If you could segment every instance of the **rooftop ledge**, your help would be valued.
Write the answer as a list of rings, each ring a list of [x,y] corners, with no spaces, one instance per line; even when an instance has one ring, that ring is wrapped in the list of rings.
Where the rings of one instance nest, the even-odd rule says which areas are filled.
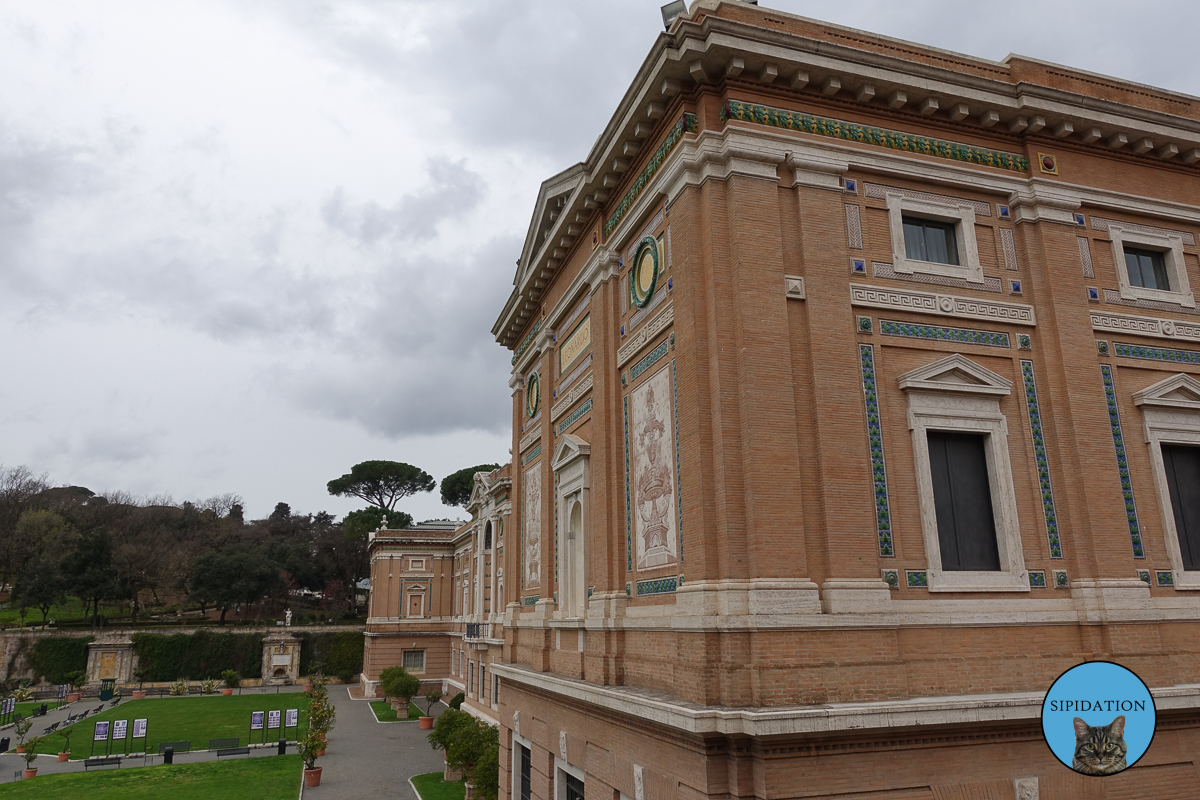
[[[951,696],[875,702],[830,704],[769,708],[742,708],[700,705],[678,700],[665,693],[640,688],[603,686],[510,664],[494,664],[493,671],[508,680],[681,730],[688,733],[763,736],[790,735],[917,726],[1038,720],[1045,692]],[[1157,711],[1200,708],[1200,683],[1152,689]]]

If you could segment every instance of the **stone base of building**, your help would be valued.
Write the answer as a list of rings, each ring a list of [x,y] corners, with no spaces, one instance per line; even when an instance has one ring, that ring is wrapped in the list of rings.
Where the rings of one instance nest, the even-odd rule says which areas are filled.
[[[710,716],[703,707],[682,705],[676,719],[692,719],[690,731],[505,679],[501,707],[501,798],[512,798],[514,766],[519,779],[520,746],[531,749],[531,798],[550,800],[563,795],[554,788],[568,773],[584,780],[587,797],[678,800],[720,799],[893,800],[1092,800],[1096,798],[1163,798],[1200,800],[1200,688],[1170,690],[1160,705],[1157,732],[1150,748],[1133,767],[1118,775],[1101,778],[1078,775],[1058,762],[1042,738],[1039,717],[1041,695],[999,695],[890,703],[854,704],[857,708],[771,709],[720,709]],[[647,695],[643,716],[664,719],[669,711]]]

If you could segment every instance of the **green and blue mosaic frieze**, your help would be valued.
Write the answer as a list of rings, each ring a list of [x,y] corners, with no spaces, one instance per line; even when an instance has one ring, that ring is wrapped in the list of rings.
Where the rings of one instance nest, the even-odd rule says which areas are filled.
[[[542,451],[542,447],[540,444],[529,452],[522,460],[522,465],[526,465],[532,461],[532,460],[541,455]]]
[[[1200,351],[1151,347],[1121,343],[1114,343],[1116,355],[1127,357],[1176,363],[1195,364],[1200,364]]]
[[[877,392],[873,349],[872,345],[860,345],[860,358],[865,399],[874,496],[876,511],[876,519],[878,543],[881,556],[895,556],[892,536],[885,464],[882,440],[882,430]]]
[[[909,588],[928,588],[927,571],[906,571],[906,586]]]
[[[1051,558],[1063,558],[1054,499],[1050,479],[1043,426],[1037,394],[1032,361],[1021,360],[1021,369],[1028,415],[1032,436],[1045,522]]]
[[[1130,475],[1117,404],[1111,366],[1101,365],[1101,371],[1114,446],[1130,536],[1135,559],[1145,557]]]
[[[698,128],[698,121],[694,114],[685,112],[667,134],[664,140],[639,174],[605,224],[604,230],[605,236],[610,235],[628,212],[670,154],[682,139],[685,132],[695,132]]]
[[[539,319],[534,325],[531,331],[517,348],[510,362],[514,366],[524,353],[532,343],[535,337],[540,330],[543,320]]]
[[[531,595],[523,598],[523,604],[526,606],[531,606],[536,604],[541,597],[538,595]]]
[[[950,327],[888,320],[879,320],[880,332],[884,335],[982,345],[1009,348],[1010,341],[1008,333],[990,331]]]
[[[593,403],[592,397],[590,398],[578,408],[567,416],[558,426],[557,431],[557,435],[561,436],[571,425],[588,413],[592,409]]]
[[[830,118],[734,100],[727,100],[722,107],[720,117],[723,122],[733,119],[898,150],[1019,172],[1029,172],[1028,158],[1019,154],[1000,151]]]
[[[640,596],[657,594],[672,593],[676,591],[678,586],[678,580],[675,576],[669,578],[665,578],[640,581],[636,582],[636,594]]]
[[[643,358],[636,363],[630,370],[630,381],[634,380],[644,373],[659,360],[667,354],[668,350],[668,340],[664,341]]]

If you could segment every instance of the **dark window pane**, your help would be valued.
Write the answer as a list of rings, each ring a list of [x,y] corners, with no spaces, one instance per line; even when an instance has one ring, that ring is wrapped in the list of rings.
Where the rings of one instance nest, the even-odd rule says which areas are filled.
[[[1126,247],[1124,251],[1130,285],[1144,288],[1170,291],[1170,286],[1165,264],[1164,254],[1159,252]]]
[[[519,800],[531,800],[531,753],[530,749],[522,745],[518,745],[520,748],[520,773]]]
[[[1162,444],[1162,453],[1182,559],[1185,570],[1200,570],[1200,447]]]
[[[584,800],[584,785],[582,781],[570,774],[565,774],[566,794],[566,800]]]
[[[908,259],[955,265],[959,264],[955,226],[951,223],[941,222],[910,217],[902,217],[905,245],[905,252]]]
[[[998,571],[1000,566],[984,446],[983,435],[931,431],[927,433],[940,549],[943,569],[949,571]]]

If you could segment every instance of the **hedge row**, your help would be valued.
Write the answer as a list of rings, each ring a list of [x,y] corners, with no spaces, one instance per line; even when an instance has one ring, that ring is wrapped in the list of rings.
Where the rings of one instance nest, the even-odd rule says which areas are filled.
[[[234,634],[199,631],[193,634],[180,634],[170,635],[139,633],[132,636],[139,669],[145,681],[172,681],[182,677],[194,680],[220,677],[223,670],[234,669],[243,678],[253,679],[261,677],[262,644],[263,634]]]
[[[362,631],[303,633],[302,638],[301,655],[299,669],[300,675],[306,676],[315,671],[316,666],[322,667],[325,674],[345,678],[351,675],[356,675],[362,671],[363,663],[365,635]]]
[[[50,684],[62,684],[67,682],[67,675],[73,672],[85,670],[87,666],[88,650],[87,646],[94,638],[53,637],[36,639],[29,657],[29,662],[35,681],[41,676]]]

